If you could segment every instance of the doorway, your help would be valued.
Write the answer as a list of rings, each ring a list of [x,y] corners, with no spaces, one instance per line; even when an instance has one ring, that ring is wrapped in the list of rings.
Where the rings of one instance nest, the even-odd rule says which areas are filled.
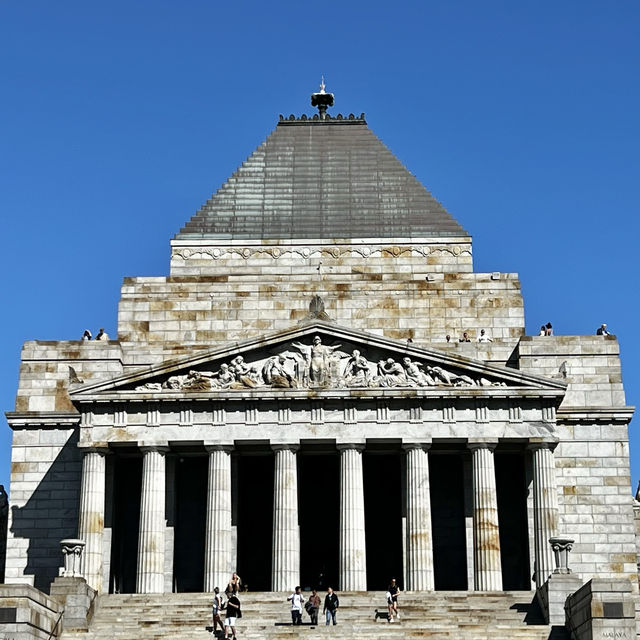
[[[111,568],[109,586],[109,593],[136,593],[136,581],[141,493],[142,479],[142,457],[117,457],[114,464],[113,517],[113,527],[111,553]]]
[[[436,590],[467,590],[467,569],[464,498],[463,463],[461,454],[433,454],[429,453],[429,467],[434,567],[434,585]]]
[[[246,587],[252,591],[270,591],[271,585],[273,510],[274,472],[274,457],[272,453],[265,455],[242,454],[235,457],[237,484],[237,492],[235,498],[237,521],[237,570],[244,582]]]
[[[527,512],[527,489],[525,477],[525,458],[523,453],[500,453],[495,455],[495,462],[502,577],[504,590],[531,590]]]
[[[174,556],[174,584],[176,592],[202,592],[204,587],[204,564],[207,500],[208,470],[208,457],[201,456],[176,458],[175,483],[175,533]]]
[[[403,551],[402,518],[403,505],[402,460],[400,453],[383,453],[364,451],[363,458],[366,554],[367,558],[367,590],[386,590],[392,577],[396,577],[401,587],[403,572]]]
[[[300,526],[300,568],[301,584],[305,590],[313,588],[323,592],[329,585],[337,589],[339,566],[339,524],[340,492],[339,455],[335,453],[326,453],[300,452],[298,458],[299,520]]]

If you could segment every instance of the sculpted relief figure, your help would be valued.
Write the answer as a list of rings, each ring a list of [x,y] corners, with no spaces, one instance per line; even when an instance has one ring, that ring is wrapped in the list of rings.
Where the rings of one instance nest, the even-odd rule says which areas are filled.
[[[465,375],[459,375],[445,370],[438,366],[432,367],[427,366],[428,373],[437,381],[437,384],[443,384],[449,386],[475,386],[476,384],[472,377]]]
[[[388,358],[387,360],[380,360],[378,363],[378,375],[377,381],[380,387],[386,387],[407,386],[408,382],[403,367],[392,358]]]
[[[329,346],[323,345],[320,336],[316,335],[313,339],[312,345],[305,345],[299,342],[292,342],[292,346],[300,351],[304,356],[308,373],[307,377],[310,386],[323,386],[327,384],[331,375],[332,363],[331,361],[335,351],[339,349],[341,345]],[[344,354],[340,353],[335,355],[339,357]]]
[[[403,357],[403,365],[406,377],[410,385],[421,386],[421,387],[428,386],[435,386],[437,383],[430,375],[422,370],[422,363],[413,361],[408,357]]]
[[[348,360],[343,376],[343,382],[348,387],[354,387],[358,388],[370,386],[372,378],[369,361],[362,355],[359,350],[354,350],[351,356]]]
[[[218,371],[202,371],[192,370],[187,373],[169,376],[164,382],[148,382],[137,387],[136,390],[154,392],[165,390],[208,391],[236,389],[252,389],[265,386],[278,389],[327,387],[342,388],[383,388],[406,387],[419,388],[443,386],[457,387],[490,386],[506,386],[505,382],[498,382],[482,377],[476,379],[464,373],[458,373],[405,356],[399,363],[391,357],[374,362],[368,360],[357,348],[350,355],[340,350],[341,345],[324,345],[320,336],[315,335],[310,345],[299,342],[289,343],[294,350],[284,350],[274,355],[247,363],[242,355],[237,355],[228,363],[221,363]]]
[[[281,355],[276,355],[267,360],[263,367],[262,376],[266,384],[278,388],[293,388],[297,386],[294,378],[285,368],[286,358]]]
[[[254,388],[260,385],[261,383],[260,377],[256,367],[250,367],[244,360],[243,355],[238,355],[230,362],[234,372],[236,381],[241,387]]]

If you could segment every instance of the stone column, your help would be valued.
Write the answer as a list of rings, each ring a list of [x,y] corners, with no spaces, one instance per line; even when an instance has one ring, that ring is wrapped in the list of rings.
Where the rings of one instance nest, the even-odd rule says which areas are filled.
[[[364,444],[339,444],[337,448],[341,453],[340,466],[340,554],[339,571],[340,583],[339,587],[341,591],[365,591],[367,587],[365,525],[362,455]]]
[[[299,445],[287,444],[272,445],[275,455],[273,522],[273,532],[272,545],[273,553],[272,576],[272,591],[290,591],[299,584],[300,576],[300,545],[298,513],[297,464],[296,453]]]
[[[222,592],[233,570],[231,558],[232,548],[231,483],[231,452],[233,447],[229,445],[206,445],[205,447],[209,454],[206,524],[204,591],[211,593],[217,585]]]
[[[497,591],[502,590],[502,579],[500,549],[496,482],[493,452],[497,443],[468,443],[472,453],[473,485],[474,552],[474,590],[479,591]]]
[[[434,586],[433,548],[430,497],[429,466],[428,451],[430,444],[412,444],[403,444],[406,454],[406,465],[407,481],[406,485],[407,497],[406,526],[406,589],[411,590],[432,591]]]
[[[553,551],[548,539],[555,536],[557,531],[558,512],[556,488],[554,455],[552,449],[555,445],[551,443],[540,442],[530,444],[528,449],[532,449],[533,463],[534,530],[535,534],[534,547],[535,566],[534,568],[536,587],[542,586],[554,569],[554,560]]]
[[[140,448],[143,453],[142,486],[137,565],[137,593],[164,593],[164,570],[165,524],[166,462],[165,455],[169,448],[157,446],[145,446]]]
[[[93,447],[85,450],[83,459],[79,511],[78,538],[85,543],[83,559],[83,574],[89,586],[97,591],[102,591],[103,574],[103,544],[105,501],[105,484],[106,470],[105,457],[108,451],[106,447]]]

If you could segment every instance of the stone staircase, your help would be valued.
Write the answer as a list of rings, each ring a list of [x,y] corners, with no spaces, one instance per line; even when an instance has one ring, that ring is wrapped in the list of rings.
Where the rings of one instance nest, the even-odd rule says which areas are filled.
[[[532,606],[533,592],[459,592],[403,593],[400,600],[401,619],[392,625],[384,620],[374,621],[374,609],[385,610],[384,594],[379,592],[339,593],[338,626],[326,627],[321,616],[319,627],[310,627],[308,615],[303,614],[303,626],[291,626],[290,606],[286,601],[287,593],[254,592],[241,594],[243,617],[237,623],[237,637],[248,640],[325,640],[330,637],[354,639],[447,638],[462,640],[546,640],[551,637],[560,639],[565,635],[557,628],[551,636],[551,628],[541,620],[537,607]],[[99,596],[89,633],[62,632],[61,640],[158,640],[162,639],[191,640],[213,638],[205,627],[211,624],[211,595],[202,593],[144,595],[136,594]]]

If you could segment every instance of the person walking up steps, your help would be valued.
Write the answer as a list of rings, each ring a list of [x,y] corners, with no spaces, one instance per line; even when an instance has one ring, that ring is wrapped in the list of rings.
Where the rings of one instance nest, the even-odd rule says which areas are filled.
[[[337,624],[336,617],[337,610],[339,606],[339,600],[337,594],[333,591],[332,587],[328,587],[327,594],[324,601],[323,613],[325,613],[326,625],[329,626],[331,620],[334,626]]]

